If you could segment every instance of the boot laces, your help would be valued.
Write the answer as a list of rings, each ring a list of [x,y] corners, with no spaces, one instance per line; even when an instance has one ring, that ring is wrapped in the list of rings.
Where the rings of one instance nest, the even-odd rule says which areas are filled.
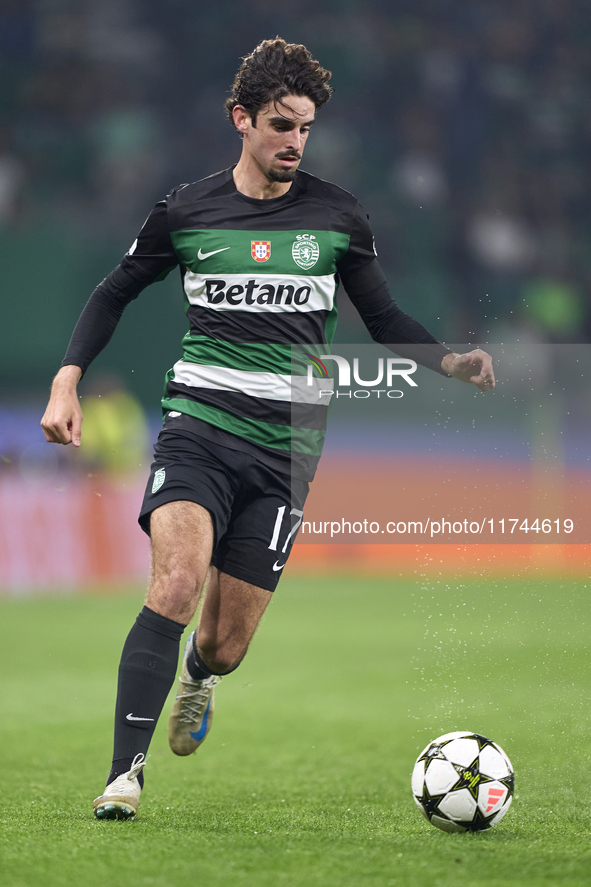
[[[136,778],[140,771],[146,766],[147,760],[143,753],[138,753],[134,758],[130,769],[126,775],[128,780]]]
[[[209,677],[199,681],[181,679],[180,682],[183,687],[183,691],[179,698],[181,705],[182,715],[180,719],[183,723],[191,724],[200,720],[202,717],[214,688],[221,680],[220,676],[213,675]]]

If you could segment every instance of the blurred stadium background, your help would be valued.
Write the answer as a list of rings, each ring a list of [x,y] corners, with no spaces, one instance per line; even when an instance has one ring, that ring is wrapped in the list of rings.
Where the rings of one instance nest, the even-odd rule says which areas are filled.
[[[142,580],[146,573],[147,543],[134,521],[152,438],[159,424],[158,404],[164,372],[175,361],[185,325],[176,275],[147,291],[126,313],[110,346],[97,360],[82,387],[86,445],[80,453],[44,444],[39,425],[51,378],[59,366],[76,318],[94,286],[120,261],[154,202],[179,182],[196,180],[236,161],[239,145],[222,109],[239,60],[263,38],[278,35],[306,45],[332,73],[336,92],[308,146],[303,167],[354,192],[370,213],[379,255],[399,304],[446,341],[567,344],[589,342],[591,315],[588,293],[591,270],[591,114],[591,16],[585,0],[397,0],[328,0],[321,4],[304,0],[292,7],[265,0],[242,4],[221,0],[207,6],[182,0],[35,0],[2,0],[0,7],[0,247],[3,329],[0,363],[0,589],[18,594],[40,589],[72,589]],[[333,569],[335,565],[415,569],[451,562],[450,548],[381,547],[380,554],[366,546],[297,546],[293,568]],[[498,569],[540,567],[527,545],[517,552],[495,546],[494,561]],[[368,339],[346,299],[342,299],[338,342],[364,342]],[[586,552],[555,546],[545,565],[583,568]],[[482,566],[488,558],[477,547],[455,552],[455,566]]]

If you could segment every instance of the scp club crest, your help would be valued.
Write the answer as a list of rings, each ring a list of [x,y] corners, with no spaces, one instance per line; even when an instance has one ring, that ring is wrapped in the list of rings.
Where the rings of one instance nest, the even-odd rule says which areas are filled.
[[[254,260],[261,263],[269,260],[271,256],[271,241],[251,241],[251,254]]]
[[[292,244],[292,256],[296,264],[305,270],[312,268],[317,262],[319,258],[319,246],[314,235],[308,234],[297,235],[296,241]]]

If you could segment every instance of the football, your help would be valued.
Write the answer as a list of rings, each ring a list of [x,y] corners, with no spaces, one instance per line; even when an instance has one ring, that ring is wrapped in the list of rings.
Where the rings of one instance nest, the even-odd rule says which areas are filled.
[[[514,790],[514,771],[509,759],[501,747],[480,734],[470,732],[458,731],[446,734],[432,741],[417,758],[412,775],[412,790],[414,799],[418,807],[431,824],[447,832],[479,831],[496,825],[506,814],[511,804]]]

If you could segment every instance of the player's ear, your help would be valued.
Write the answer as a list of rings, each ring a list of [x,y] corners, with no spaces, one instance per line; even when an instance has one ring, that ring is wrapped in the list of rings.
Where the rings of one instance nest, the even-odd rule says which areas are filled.
[[[242,135],[244,135],[248,128],[248,121],[250,117],[242,105],[236,105],[232,110],[234,124],[238,132]]]

